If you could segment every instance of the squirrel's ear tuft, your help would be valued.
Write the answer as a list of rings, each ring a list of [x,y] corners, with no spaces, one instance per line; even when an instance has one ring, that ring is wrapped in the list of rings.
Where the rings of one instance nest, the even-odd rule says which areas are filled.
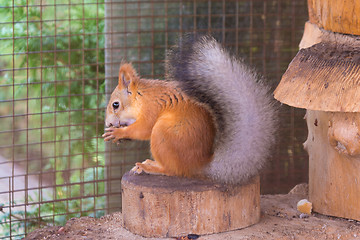
[[[124,88],[128,88],[128,84],[129,85],[131,79],[130,78],[129,79],[127,75],[126,77],[124,72],[121,72],[119,76],[119,87]]]
[[[119,78],[118,87],[122,89],[127,88],[130,84],[130,83],[134,84],[137,82],[138,78],[136,71],[134,69],[131,64],[127,63],[120,65],[119,76]]]

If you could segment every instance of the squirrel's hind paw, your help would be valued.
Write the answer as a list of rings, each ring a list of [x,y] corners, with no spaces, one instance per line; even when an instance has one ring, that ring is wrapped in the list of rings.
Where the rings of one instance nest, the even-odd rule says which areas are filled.
[[[131,172],[132,172],[135,174],[141,174],[142,172],[155,175],[168,175],[163,168],[158,162],[148,159],[139,164],[139,162],[135,164],[136,166],[132,168]]]
[[[140,165],[137,165],[141,163],[136,163],[136,165],[129,171],[132,173],[136,174],[140,174],[144,172]]]

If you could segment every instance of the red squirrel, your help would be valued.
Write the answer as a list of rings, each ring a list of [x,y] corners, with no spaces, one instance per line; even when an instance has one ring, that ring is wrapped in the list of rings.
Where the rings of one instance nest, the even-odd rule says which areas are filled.
[[[197,175],[204,176],[219,182],[227,184],[241,184],[258,174],[266,161],[274,141],[274,134],[276,130],[276,109],[268,88],[243,61],[232,56],[210,35],[197,38],[186,38],[182,40],[180,45],[171,50],[166,61],[166,75],[165,80],[144,79],[138,76],[131,64],[125,63],[120,66],[118,85],[113,92],[107,107],[106,126],[103,140],[116,142],[121,139],[150,140],[150,147],[153,160],[148,159],[141,163],[137,163],[133,169],[136,173],[145,172],[151,174],[192,177]]]

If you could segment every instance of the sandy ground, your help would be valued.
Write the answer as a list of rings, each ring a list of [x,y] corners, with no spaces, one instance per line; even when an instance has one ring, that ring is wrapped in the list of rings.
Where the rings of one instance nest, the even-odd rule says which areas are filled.
[[[196,239],[203,240],[262,239],[312,239],[316,240],[323,239],[360,239],[360,222],[349,220],[325,216],[314,213],[312,215],[303,217],[296,209],[296,205],[299,200],[306,198],[306,185],[297,185],[289,194],[281,195],[265,195],[261,196],[261,207],[262,211],[260,223],[243,229],[224,233],[201,236]],[[64,226],[49,227],[37,230],[29,234],[25,239],[114,239],[127,240],[132,239],[137,240],[146,239],[128,231],[121,226],[122,218],[121,213],[115,213],[97,219],[86,217],[70,219]],[[167,238],[170,239],[179,239],[183,240],[196,238],[196,236],[189,235],[189,237],[185,236],[180,236],[177,238]]]

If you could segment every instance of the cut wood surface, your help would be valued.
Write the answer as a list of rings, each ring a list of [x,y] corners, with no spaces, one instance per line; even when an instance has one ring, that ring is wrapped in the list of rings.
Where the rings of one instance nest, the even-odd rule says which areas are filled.
[[[139,235],[147,237],[174,237],[184,235],[191,233],[196,234],[209,234],[228,231],[243,228],[258,222],[260,218],[260,188],[259,177],[254,178],[250,183],[240,186],[227,186],[215,184],[211,182],[193,179],[144,174],[136,175],[132,173],[127,173],[123,176],[122,183],[122,192],[123,226],[130,231]]]
[[[347,34],[360,35],[360,1],[356,0],[308,0],[309,19],[312,23],[316,24],[320,27],[330,31],[335,32]]]
[[[308,110],[306,116],[308,128],[308,138],[304,145],[309,154],[309,200],[313,203],[313,211],[323,214],[357,220],[360,220],[360,154],[360,113],[336,113]]]
[[[351,45],[326,42],[321,42],[311,47],[300,50],[290,64],[281,81],[274,93],[275,98],[281,102],[295,107],[308,109],[312,110],[354,112],[360,112],[360,47]]]

